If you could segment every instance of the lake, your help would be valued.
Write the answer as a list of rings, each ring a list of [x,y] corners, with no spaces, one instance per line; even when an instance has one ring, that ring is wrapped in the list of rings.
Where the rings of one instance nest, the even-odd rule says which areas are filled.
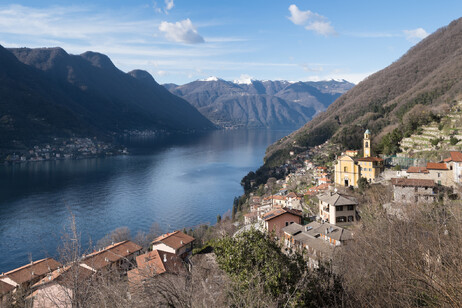
[[[116,228],[125,226],[129,228],[133,237],[139,231],[147,231],[155,221],[159,224],[163,232],[192,227],[202,223],[215,223],[218,214],[223,215],[231,209],[234,197],[244,193],[239,181],[250,171],[257,169],[262,163],[267,146],[291,132],[289,131],[251,130],[221,130],[206,133],[158,138],[133,138],[129,140],[130,155],[104,158],[40,162],[0,166],[0,272],[5,272],[25,264],[31,259],[35,260],[48,256],[54,257],[65,226],[69,226],[70,211],[75,215],[78,230],[81,234],[84,245],[88,245],[90,239],[95,242]]]

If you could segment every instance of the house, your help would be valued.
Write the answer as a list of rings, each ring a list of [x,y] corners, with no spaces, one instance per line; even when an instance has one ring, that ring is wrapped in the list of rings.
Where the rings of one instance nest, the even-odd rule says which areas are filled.
[[[452,175],[452,171],[448,167],[446,163],[438,163],[428,162],[426,168],[429,172],[429,175],[428,173],[429,178],[434,180],[436,184],[446,186],[453,186],[454,183]]]
[[[299,210],[290,209],[286,208],[280,209],[275,209],[265,214],[262,218],[264,222],[264,227],[266,231],[270,233],[275,231],[276,236],[281,237],[284,235],[282,229],[287,226],[293,223],[301,224],[302,220],[302,212]]]
[[[32,286],[33,292],[28,298],[32,303],[32,308],[42,308],[55,307],[59,305],[59,307],[72,307],[73,290],[76,285],[89,285],[95,272],[96,271],[81,263],[77,263],[72,265],[59,268],[48,275]]]
[[[126,240],[126,241],[119,242],[108,246],[100,250],[84,256],[82,259],[81,263],[85,264],[88,268],[94,271],[111,270],[117,270],[125,273],[132,268],[136,257],[142,249],[142,247],[130,241]]]
[[[357,220],[356,213],[356,208],[358,204],[352,197],[346,195],[342,195],[338,193],[334,194],[330,193],[323,195],[319,196],[319,215],[322,221],[327,222],[333,225],[348,223],[352,223]]]
[[[304,251],[306,260],[307,258],[309,268],[314,269],[319,268],[320,264],[325,262],[329,262],[332,258],[335,246],[330,245],[325,243],[322,239],[314,237],[304,232],[297,234],[294,238],[294,247],[300,251]]]
[[[327,171],[327,167],[319,166],[315,168],[313,174],[316,179],[322,178],[323,176],[324,173],[325,175]]]
[[[450,171],[451,170],[452,170],[453,178],[453,185],[457,185],[461,184],[462,174],[462,154],[461,152],[451,151],[450,153],[450,157],[444,160],[444,162],[448,163]]]
[[[195,238],[184,233],[180,231],[176,231],[174,232],[165,234],[155,239],[151,244],[151,250],[159,250],[172,253],[178,256],[183,259],[187,258],[191,252],[193,247],[193,243],[195,240]]]
[[[138,256],[136,259],[137,268],[130,270],[127,274],[130,292],[132,294],[142,290],[142,288],[146,281],[156,276],[168,273],[177,274],[186,272],[185,264],[179,256],[173,253],[158,250],[154,250]]]
[[[294,236],[304,231],[305,227],[297,223],[292,223],[282,229],[284,233],[284,245],[287,247],[292,248],[294,245]]]
[[[331,245],[335,246],[346,245],[349,241],[353,240],[353,233],[346,229],[333,224],[325,223],[311,222],[305,226],[306,233],[316,238],[320,238]]]
[[[252,212],[244,214],[244,224],[246,225],[251,224],[257,221],[258,214],[259,213],[255,211],[253,212]]]
[[[292,192],[290,192],[286,197],[286,206],[290,208],[294,208],[301,209],[301,197],[299,197],[296,193]]]
[[[303,251],[307,257],[310,268],[315,268],[319,267],[320,262],[328,261],[331,260],[334,249],[337,246],[344,245],[353,239],[353,233],[350,231],[335,225],[324,223],[312,222],[309,224],[304,226],[294,223],[284,228],[284,242],[287,247]]]
[[[369,130],[365,131],[363,141],[363,147],[364,157],[355,159],[348,155],[343,155],[338,158],[334,170],[335,185],[348,187],[349,186],[357,187],[358,180],[362,177],[366,178],[370,182],[374,182],[379,175],[384,171],[384,160],[378,157],[371,157],[372,150],[371,147],[371,134]]]
[[[49,273],[38,282],[32,286],[33,293],[28,298],[33,300],[33,308],[53,307],[58,303],[63,307],[70,307],[75,283],[84,284],[90,283],[96,273],[103,275],[110,271],[117,271],[123,274],[127,273],[131,269],[135,263],[135,259],[141,251],[142,247],[130,241],[126,240],[111,245],[87,255],[84,255],[81,260],[72,264],[57,268],[53,272]]]
[[[0,303],[4,297],[18,288],[25,290],[27,290],[34,284],[47,275],[47,273],[51,272],[61,266],[62,264],[51,258],[46,258],[36,261],[34,261],[26,265],[10,271],[1,275],[0,276]]]
[[[427,203],[432,202],[436,200],[436,193],[435,184],[433,180],[429,179],[418,179],[396,178],[392,178],[391,182],[393,186],[394,194],[394,202],[411,203]]]

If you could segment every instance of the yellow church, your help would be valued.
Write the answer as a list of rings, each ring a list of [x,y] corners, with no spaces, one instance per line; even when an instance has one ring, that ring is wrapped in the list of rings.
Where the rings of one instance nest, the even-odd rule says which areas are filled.
[[[345,155],[338,157],[335,167],[335,184],[341,186],[350,187],[348,186],[358,187],[358,180],[362,177],[366,178],[372,184],[384,169],[383,159],[371,156],[371,132],[367,129],[364,134],[363,145],[363,152],[364,154],[362,158],[354,158],[354,156],[350,154],[357,151],[347,151]]]

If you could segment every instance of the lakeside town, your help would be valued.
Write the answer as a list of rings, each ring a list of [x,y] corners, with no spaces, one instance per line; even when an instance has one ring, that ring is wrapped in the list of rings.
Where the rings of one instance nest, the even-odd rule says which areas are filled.
[[[108,143],[100,141],[95,138],[78,138],[76,137],[67,139],[61,138],[54,138],[53,143],[49,143],[36,145],[26,150],[11,152],[0,158],[0,163],[11,164],[18,163],[35,162],[57,160],[78,159],[118,155],[128,155],[128,150],[124,147],[118,147]]]
[[[427,204],[446,198],[456,198],[462,174],[462,152],[453,151],[442,161],[433,162],[429,161],[423,166],[398,167],[385,159],[372,156],[371,133],[365,130],[362,150],[347,150],[330,163],[325,155],[325,148],[331,146],[328,142],[307,152],[297,154],[291,153],[291,158],[281,167],[289,172],[284,179],[269,178],[265,185],[254,191],[231,219],[226,219],[231,225],[230,233],[235,239],[246,232],[258,230],[268,235],[279,244],[285,254],[290,255],[296,251],[303,256],[308,267],[313,271],[331,263],[334,253],[355,240],[356,228],[362,217],[361,202],[358,198],[358,191],[373,187],[382,187],[389,195],[389,202],[382,204],[388,215],[405,216],[401,208],[407,204]],[[128,289],[128,296],[131,297],[144,290],[153,277],[159,277],[167,273],[176,275],[192,271],[194,266],[193,251],[202,251],[205,245],[200,238],[196,239],[192,230],[176,231],[159,236],[144,246],[129,240],[113,243],[64,264],[52,258],[44,258],[0,275],[0,303],[5,306],[21,296],[31,307],[53,307],[57,302],[70,304],[73,297],[70,282],[76,280],[82,282],[98,277],[117,274],[117,277],[123,277]],[[94,146],[91,142],[79,141],[85,148],[90,149]],[[213,257],[208,259],[208,263],[216,263]],[[422,164],[424,160],[407,161]],[[328,162],[324,165],[318,165],[319,161]],[[219,217],[217,227],[223,221]]]

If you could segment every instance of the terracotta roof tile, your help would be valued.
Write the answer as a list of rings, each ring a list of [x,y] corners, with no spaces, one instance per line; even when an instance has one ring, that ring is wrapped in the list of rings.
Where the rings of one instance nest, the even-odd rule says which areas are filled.
[[[45,259],[39,260],[26,265],[8,272],[3,275],[13,280],[16,284],[21,284],[25,283],[54,270],[61,266],[62,264],[51,258],[47,258]]]
[[[262,217],[263,220],[268,221],[273,219],[277,217],[287,213],[301,217],[302,217],[302,212],[298,210],[291,209],[285,208],[281,208],[283,209],[275,209],[270,211],[264,215]]]
[[[451,151],[450,154],[450,161],[458,162],[462,162],[462,152]]]
[[[161,236],[160,236],[153,241],[152,244],[162,243],[176,250],[187,245],[191,243],[195,240],[195,238],[184,233],[180,231],[176,231],[174,232],[165,234]]]
[[[432,170],[448,170],[447,165],[444,163],[438,163],[428,162],[427,165],[427,169]]]
[[[142,247],[132,242],[127,240],[108,246],[100,251],[95,252],[88,255],[84,257],[83,263],[87,265],[96,270],[98,270],[110,264],[118,261],[125,258],[130,255],[141,250]]]
[[[425,173],[425,174],[429,173],[429,172],[426,167],[418,167],[412,166],[407,169],[407,173]]]

